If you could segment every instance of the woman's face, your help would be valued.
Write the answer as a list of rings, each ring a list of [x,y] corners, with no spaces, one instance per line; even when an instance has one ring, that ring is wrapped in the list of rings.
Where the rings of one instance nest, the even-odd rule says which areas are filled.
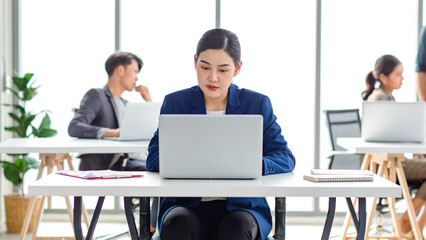
[[[393,90],[398,89],[400,88],[402,84],[402,80],[404,79],[402,74],[403,72],[403,68],[401,64],[398,64],[394,69],[388,76],[383,75],[385,74],[381,74],[382,76],[382,78],[380,79],[385,88],[388,89]]]
[[[232,81],[233,77],[239,73],[242,63],[240,62],[238,66],[235,66],[234,62],[231,56],[223,50],[209,49],[200,53],[198,59],[196,59],[195,66],[197,73],[198,84],[203,92],[206,100],[226,100],[228,92],[228,89]]]

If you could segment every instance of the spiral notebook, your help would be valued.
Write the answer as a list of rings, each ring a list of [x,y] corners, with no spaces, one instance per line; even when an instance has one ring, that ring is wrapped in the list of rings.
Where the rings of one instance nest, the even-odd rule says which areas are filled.
[[[370,182],[374,180],[374,175],[371,171],[365,170],[352,170],[330,169],[324,169],[326,170],[318,169],[312,169],[310,174],[304,175],[304,179],[309,181],[316,182]]]

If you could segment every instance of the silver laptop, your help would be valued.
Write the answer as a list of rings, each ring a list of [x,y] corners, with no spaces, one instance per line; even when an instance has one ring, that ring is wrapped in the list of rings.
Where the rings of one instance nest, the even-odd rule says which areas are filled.
[[[261,177],[262,173],[262,152],[263,130],[263,117],[260,115],[160,115],[159,126],[159,168],[160,176],[166,178],[178,178],[219,179],[252,179]]]
[[[376,102],[363,102],[362,111],[362,117],[361,136],[365,141],[386,142],[423,142],[425,138],[425,106],[423,102],[405,102],[383,101],[378,101]]]
[[[105,138],[107,139],[124,141],[143,140],[150,140],[152,137],[158,126],[159,114],[160,116],[161,103],[151,102],[144,103],[127,103],[124,110],[124,116],[121,128],[120,136],[117,138]]]

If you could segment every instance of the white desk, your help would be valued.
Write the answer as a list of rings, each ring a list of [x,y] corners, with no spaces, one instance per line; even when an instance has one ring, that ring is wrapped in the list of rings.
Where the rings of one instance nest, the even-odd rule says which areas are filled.
[[[336,143],[354,153],[365,154],[362,168],[368,168],[368,161],[376,159],[385,163],[388,167],[393,169],[389,177],[392,181],[395,181],[397,176],[402,188],[403,196],[407,204],[407,210],[414,235],[416,240],[422,239],[421,231],[416,220],[416,214],[415,214],[411,198],[404,173],[402,168],[401,161],[404,161],[404,153],[426,153],[426,142],[420,143],[397,143],[375,142],[367,142],[360,138],[338,138]],[[394,224],[398,225],[395,212],[391,209],[392,216]],[[394,173],[396,168],[396,174]],[[374,211],[372,207],[372,212]]]
[[[202,197],[263,197],[267,196],[284,197],[329,197],[330,203],[322,239],[328,239],[335,212],[335,197],[358,197],[364,201],[360,200],[359,209],[360,214],[359,221],[359,239],[363,239],[366,219],[365,202],[365,197],[401,197],[401,187],[383,178],[376,176],[373,182],[355,182],[315,183],[303,180],[302,174],[292,173],[264,176],[257,180],[176,180],[162,179],[158,173],[145,172],[142,178],[99,180],[87,180],[52,174],[37,181],[29,184],[29,195],[62,196],[75,196],[74,213],[74,224],[76,239],[83,239],[81,231],[81,222],[77,216],[81,213],[81,209],[77,209],[80,205],[82,196],[105,196],[144,197],[152,196],[171,197],[191,197],[195,196]],[[129,226],[133,238],[137,235],[133,220],[128,218]]]
[[[146,151],[149,141],[120,141],[96,139],[61,138],[52,137],[54,138],[16,138],[8,139],[0,143],[0,153],[69,153],[73,152],[82,153],[133,153]]]
[[[51,137],[53,138],[16,138],[8,139],[0,143],[0,153],[16,154],[39,153],[41,158],[46,159],[50,158],[45,156],[55,155],[59,153],[70,153],[74,152],[79,153],[133,153],[146,151],[149,143],[149,141],[117,141],[111,140],[91,139],[65,138]],[[24,225],[21,232],[20,239],[24,239],[27,231],[30,216],[31,216],[35,200],[33,199],[29,207]],[[37,179],[40,178],[43,171],[43,167],[47,165],[42,162]],[[46,164],[49,166],[48,171],[55,165],[60,166],[57,162]],[[66,198],[67,202],[67,207],[69,207],[69,213],[71,219],[71,205]],[[69,164],[71,168],[71,161],[68,155]],[[37,230],[34,230],[33,236],[36,235]]]
[[[426,153],[426,141],[422,143],[396,143],[374,142],[367,142],[360,138],[338,138],[337,141],[338,145],[342,146],[350,151],[357,153],[393,153],[397,154],[404,153]]]

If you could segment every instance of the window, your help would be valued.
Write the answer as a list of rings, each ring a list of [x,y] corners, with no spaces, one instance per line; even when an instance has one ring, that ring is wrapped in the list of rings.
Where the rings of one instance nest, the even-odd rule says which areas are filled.
[[[260,2],[239,0],[237,1],[222,1],[221,12],[221,26],[236,33],[241,43],[243,65],[240,73],[234,80],[239,87],[251,89],[267,95],[271,98],[272,103],[277,120],[282,128],[283,134],[296,158],[296,168],[300,171],[307,170],[313,167],[314,159],[313,149],[314,143],[314,119],[315,65],[316,1],[288,1],[270,0]],[[312,206],[310,198],[287,199],[289,210],[308,211],[307,206]]]
[[[184,7],[181,1],[166,0],[152,1],[123,0],[121,7],[121,43],[121,50],[132,52],[141,57],[144,62],[144,66],[142,70],[139,74],[139,80],[137,84],[145,85],[149,88],[153,101],[161,102],[166,94],[196,85],[197,83],[194,65],[194,55],[196,51],[196,46],[198,41],[204,32],[215,27],[215,1],[201,1],[193,0],[185,1],[184,5],[189,7]],[[131,101],[141,101],[140,94],[125,92],[122,96]]]
[[[73,116],[72,108],[79,107],[80,101],[88,89],[103,87],[107,81],[107,75],[104,69],[104,63],[107,58],[114,50],[114,0],[93,0],[89,1],[79,0],[58,1],[52,0],[22,0],[22,49],[21,60],[22,66],[21,73],[32,72],[38,80],[36,84],[41,86],[38,91],[38,95],[28,103],[28,108],[36,112],[45,109],[51,110],[52,127],[58,131],[58,136],[68,136],[67,129],[69,123]],[[58,198],[58,201],[53,201],[55,207],[65,208],[65,201]],[[35,180],[37,171],[33,170],[26,178]],[[106,198],[105,209],[113,207],[113,202]],[[88,207],[94,207],[96,203],[89,203]],[[73,167],[78,168],[75,162]],[[98,10],[102,5],[102,11]]]
[[[365,77],[374,68],[375,62],[379,57],[385,54],[391,54],[397,57],[402,62],[404,69],[404,78],[402,88],[393,92],[396,101],[416,101],[415,60],[417,45],[417,16],[413,13],[417,12],[417,1],[382,0],[370,1],[366,0],[354,1],[324,0],[322,8],[321,85],[321,110],[328,109],[336,109],[361,108],[362,104],[361,92],[366,88]],[[331,149],[328,133],[325,123],[325,117],[322,113],[321,120],[321,152],[320,159],[321,167],[325,168],[329,162],[326,158]],[[326,209],[325,201],[321,209]]]

